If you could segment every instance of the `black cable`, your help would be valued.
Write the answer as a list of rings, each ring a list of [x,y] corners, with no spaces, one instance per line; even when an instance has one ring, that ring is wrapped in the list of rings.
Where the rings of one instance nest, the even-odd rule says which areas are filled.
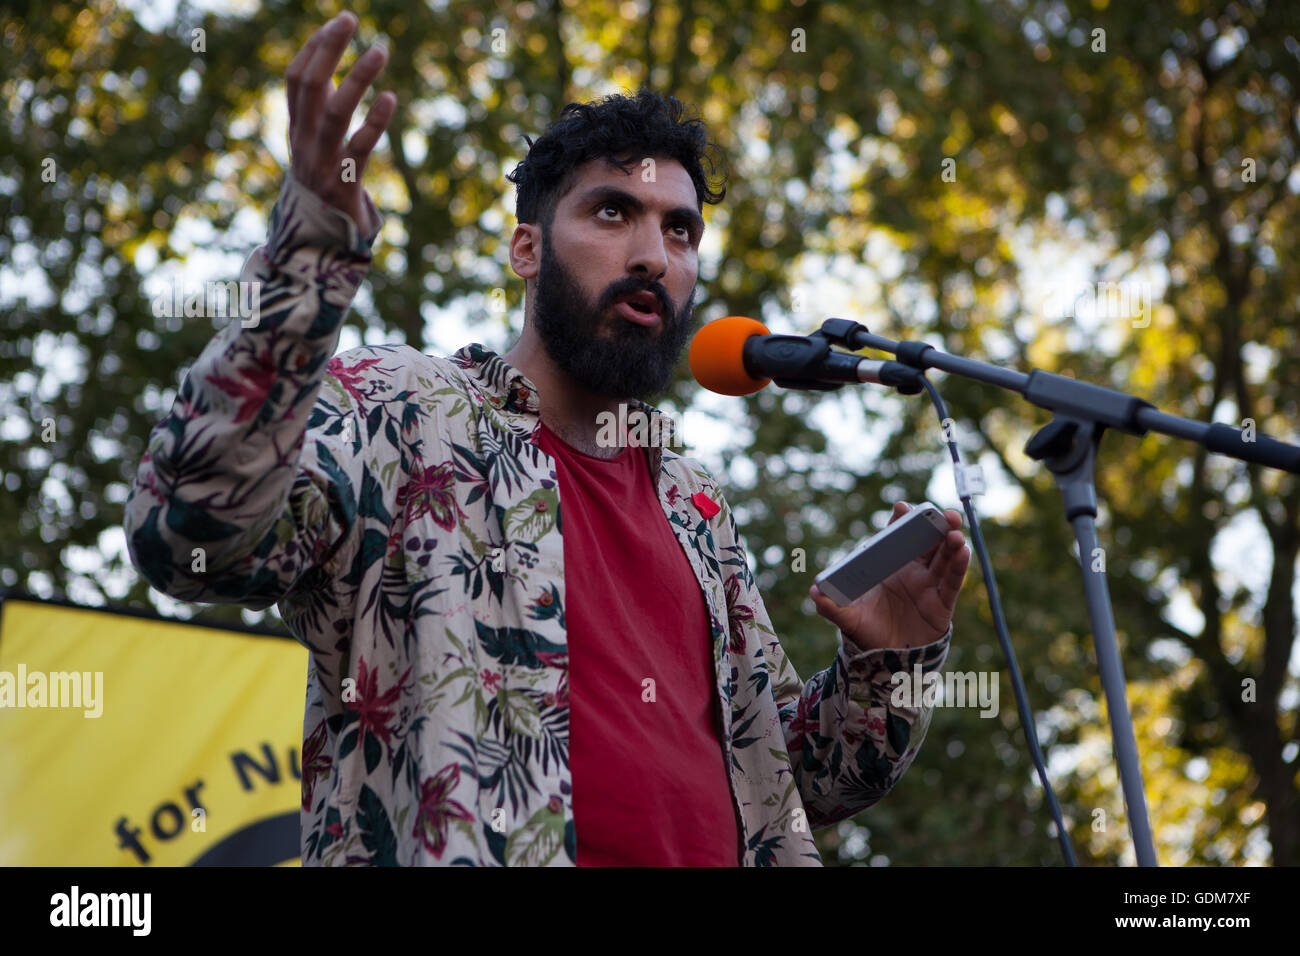
[[[1008,666],[1022,726],[1025,730],[1034,763],[1046,795],[1052,817],[1057,829],[1060,846],[1069,867],[1078,865],[1064,825],[1058,801],[1048,778],[1037,736],[1036,726],[1009,636],[992,567],[974,508],[969,488],[963,477],[962,464],[955,438],[946,424],[950,420],[945,403],[935,387],[922,372],[917,371],[917,377],[928,393],[939,417],[941,430],[953,460],[959,496],[963,504],[978,560],[980,564],[996,631]]]

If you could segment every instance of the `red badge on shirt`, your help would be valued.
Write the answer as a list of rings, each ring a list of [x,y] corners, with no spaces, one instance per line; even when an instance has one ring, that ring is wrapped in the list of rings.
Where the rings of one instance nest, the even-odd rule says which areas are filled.
[[[696,506],[704,518],[708,519],[717,514],[720,510],[720,506],[713,501],[708,495],[703,492],[697,492],[691,496],[691,500]]]

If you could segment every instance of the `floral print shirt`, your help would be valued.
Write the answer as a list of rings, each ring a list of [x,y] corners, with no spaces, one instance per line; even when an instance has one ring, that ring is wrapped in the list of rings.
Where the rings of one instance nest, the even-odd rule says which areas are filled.
[[[272,214],[268,243],[251,254],[240,277],[261,291],[257,322],[232,320],[219,331],[186,374],[171,411],[152,431],[124,512],[131,561],[154,588],[179,600],[279,609],[288,627],[310,652],[302,747],[301,855],[303,865],[574,865],[576,845],[568,751],[569,709],[561,503],[553,461],[537,445],[539,398],[530,380],[490,350],[474,343],[443,359],[407,346],[367,346],[333,355],[343,317],[371,262],[370,249],[382,220],[368,196],[366,232],[289,176]],[[758,593],[741,536],[721,489],[703,466],[666,448],[651,447],[647,456],[663,512],[694,570],[708,607],[723,750],[740,834],[741,865],[822,865],[811,831],[854,815],[888,793],[915,757],[931,716],[928,708],[891,706],[892,673],[941,669],[952,635],[912,649],[861,651],[842,635],[829,667],[801,682],[787,659]],[[655,407],[635,401],[663,436],[672,426]]]

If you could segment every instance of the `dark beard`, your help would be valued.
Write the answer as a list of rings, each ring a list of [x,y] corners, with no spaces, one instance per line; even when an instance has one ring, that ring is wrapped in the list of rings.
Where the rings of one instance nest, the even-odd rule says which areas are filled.
[[[580,386],[603,397],[643,399],[662,391],[669,382],[684,345],[695,328],[694,306],[695,286],[677,311],[662,284],[629,276],[610,285],[593,306],[584,296],[574,274],[558,261],[548,237],[544,236],[533,314],[536,330],[550,358]],[[604,315],[617,298],[640,291],[650,291],[659,299],[661,320],[658,328],[637,325],[616,315],[611,322]]]

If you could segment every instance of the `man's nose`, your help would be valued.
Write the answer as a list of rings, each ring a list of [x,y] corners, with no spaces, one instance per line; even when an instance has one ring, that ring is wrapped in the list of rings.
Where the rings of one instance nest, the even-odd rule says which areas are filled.
[[[638,228],[633,238],[633,247],[629,256],[628,269],[642,278],[657,282],[662,281],[666,274],[669,265],[662,234],[658,228]]]

